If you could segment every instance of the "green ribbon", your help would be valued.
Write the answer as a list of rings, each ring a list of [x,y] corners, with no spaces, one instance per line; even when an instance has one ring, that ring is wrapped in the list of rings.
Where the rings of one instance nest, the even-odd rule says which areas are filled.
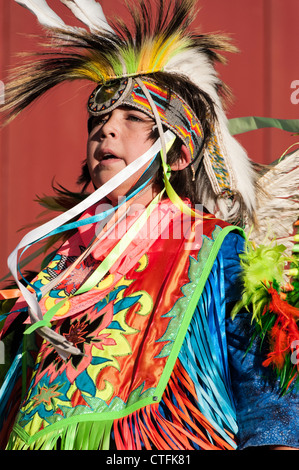
[[[299,119],[280,119],[252,116],[247,117],[232,118],[228,122],[228,127],[231,135],[235,135],[259,129],[266,128],[277,128],[288,132],[299,133]]]
[[[28,327],[24,334],[28,335],[37,329],[46,326],[52,327],[50,321],[70,298],[89,291],[96,286],[109,271],[112,266],[123,253],[137,234],[145,224],[161,198],[163,191],[163,189],[151,202],[145,210],[128,230],[99,266],[85,282],[81,286],[75,293],[63,299],[57,303],[46,312],[42,319]]]
[[[190,215],[194,217],[200,217],[200,215],[188,206],[180,197],[176,192],[172,186],[170,182],[171,169],[169,164],[166,163],[166,158],[163,158],[163,150],[161,150],[161,160],[163,172],[163,179],[165,187],[166,192],[168,196],[171,201],[179,210],[185,214]],[[166,155],[169,150],[175,139],[174,137],[173,141],[169,142],[166,147]]]

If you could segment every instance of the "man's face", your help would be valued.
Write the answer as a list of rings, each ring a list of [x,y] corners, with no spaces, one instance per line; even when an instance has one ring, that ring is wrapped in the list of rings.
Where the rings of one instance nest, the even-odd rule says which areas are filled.
[[[92,127],[89,135],[87,147],[87,163],[92,181],[96,188],[98,188],[107,182],[124,168],[143,154],[151,147],[153,143],[149,136],[154,124],[153,120],[143,112],[127,107],[119,107],[105,115],[92,118]],[[109,195],[109,199],[115,204],[119,197],[123,197],[139,178],[146,168],[147,164],[125,181]]]

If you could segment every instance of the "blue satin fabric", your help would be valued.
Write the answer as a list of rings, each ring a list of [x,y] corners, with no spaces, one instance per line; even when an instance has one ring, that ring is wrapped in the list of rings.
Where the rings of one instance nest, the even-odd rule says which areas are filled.
[[[224,282],[222,260],[219,256],[215,262],[191,323],[180,354],[179,359],[194,383],[198,398],[198,407],[204,415],[223,438],[233,445],[232,441],[228,439],[223,429],[224,427],[234,434],[237,432],[235,413],[230,386],[227,355],[227,349],[225,335],[225,303],[223,302]]]
[[[6,407],[11,394],[16,383],[22,372],[22,345],[21,345],[18,352],[15,357],[12,364],[9,369],[5,377],[5,379],[0,389],[0,431],[4,420],[6,416]]]

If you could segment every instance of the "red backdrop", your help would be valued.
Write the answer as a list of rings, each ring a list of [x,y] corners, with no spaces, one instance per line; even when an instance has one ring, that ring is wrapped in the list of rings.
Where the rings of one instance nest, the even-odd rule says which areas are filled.
[[[85,156],[86,128],[86,99],[92,86],[81,82],[61,86],[52,91],[0,132],[1,182],[0,214],[1,218],[0,243],[0,277],[7,273],[6,258],[26,232],[17,232],[21,227],[34,221],[41,211],[40,206],[34,202],[35,195],[50,194],[53,178],[70,189],[76,189],[75,181],[80,171],[81,162]],[[199,0],[200,8],[195,24],[204,32],[222,31],[231,34],[241,53],[228,56],[229,65],[218,67],[219,72],[226,83],[232,88],[235,98],[228,110],[228,117],[251,116],[268,116],[285,119],[298,119],[299,103],[299,92],[291,88],[293,82],[299,81],[298,32],[299,0]],[[37,49],[36,40],[27,36],[32,33],[39,34],[41,30],[32,14],[11,0],[0,0],[0,79],[5,83],[8,68],[17,61],[16,53]],[[282,131],[268,129],[255,131],[238,137],[253,161],[267,163],[280,157],[285,150],[296,141],[296,137]],[[106,16],[123,15],[126,11],[122,0],[101,0]],[[48,0],[48,4],[67,22],[74,22],[67,9],[57,0]],[[296,99],[291,100],[292,93]]]

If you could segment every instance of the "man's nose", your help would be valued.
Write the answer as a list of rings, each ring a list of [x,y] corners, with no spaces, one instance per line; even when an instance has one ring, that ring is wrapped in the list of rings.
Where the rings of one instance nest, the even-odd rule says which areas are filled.
[[[112,114],[106,119],[106,120],[103,124],[100,130],[100,137],[103,138],[110,136],[114,138],[117,137],[119,132],[118,127],[118,121],[116,117]]]

